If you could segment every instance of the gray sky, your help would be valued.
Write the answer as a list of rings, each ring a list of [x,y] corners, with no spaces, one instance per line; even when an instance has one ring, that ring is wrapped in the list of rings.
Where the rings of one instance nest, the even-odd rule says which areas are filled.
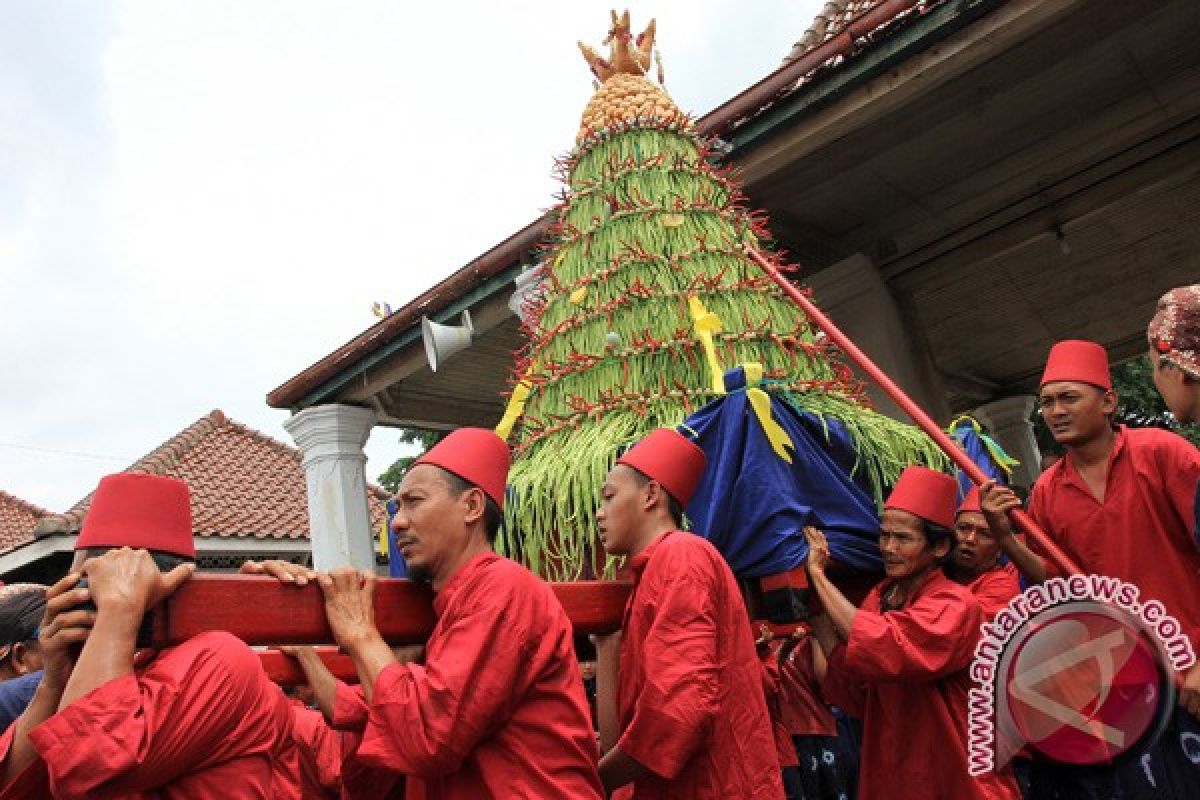
[[[91,491],[101,475],[121,469],[214,408],[286,442],[285,413],[266,407],[265,393],[372,325],[371,302],[382,299],[397,308],[525,224],[553,202],[552,159],[570,148],[593,81],[574,44],[578,38],[600,49],[611,4],[607,2],[352,2],[7,0],[0,9],[0,488],[57,512]],[[681,107],[701,115],[775,69],[823,4],[817,0],[688,0],[631,5],[635,28],[657,16],[668,89]],[[377,428],[368,446],[368,476],[374,479],[400,452],[393,430]]]

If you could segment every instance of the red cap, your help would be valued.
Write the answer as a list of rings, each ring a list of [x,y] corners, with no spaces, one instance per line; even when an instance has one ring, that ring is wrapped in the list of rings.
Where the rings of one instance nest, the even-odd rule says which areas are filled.
[[[478,487],[502,509],[510,461],[509,446],[494,431],[480,428],[461,428],[452,432],[430,450],[418,458],[412,466],[426,464],[439,467]]]
[[[76,550],[109,547],[126,547],[147,549],[194,559],[196,554],[191,525],[190,495],[187,484],[175,478],[128,472],[103,477],[92,498],[75,545]]]
[[[948,528],[954,528],[956,513],[957,481],[950,475],[919,466],[909,466],[904,469],[883,508],[909,512],[929,522]]]
[[[973,485],[959,506],[956,513],[972,512],[977,513],[982,513],[980,501],[980,492],[978,487]]]
[[[1111,378],[1107,353],[1101,344],[1082,340],[1066,340],[1056,343],[1050,350],[1039,387],[1057,381],[1083,382],[1108,390],[1112,388]]]
[[[703,450],[672,428],[661,428],[653,431],[618,459],[617,463],[630,466],[658,483],[682,506],[687,505],[704,472],[706,460]]]

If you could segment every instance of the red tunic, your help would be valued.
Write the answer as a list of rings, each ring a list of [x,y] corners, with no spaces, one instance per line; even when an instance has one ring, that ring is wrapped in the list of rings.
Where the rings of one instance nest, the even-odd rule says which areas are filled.
[[[784,718],[781,672],[777,659],[780,642],[774,641],[765,647],[760,646],[760,657],[762,661],[762,676],[767,707],[772,727],[772,732],[778,760],[781,767],[798,766],[798,761],[794,744]]]
[[[290,782],[283,773],[290,734],[290,711],[279,690],[265,677],[258,657],[245,644],[227,633],[216,632],[198,635],[178,647],[165,650],[135,673],[105,683],[30,731],[31,742],[41,756],[1,793],[2,797],[63,798],[214,798],[225,799],[289,797]],[[16,725],[0,741],[3,757],[7,757]]]
[[[782,696],[782,707],[784,724],[791,735],[814,735],[837,736],[836,721],[830,709],[820,695],[818,682],[812,668],[810,648],[816,644],[809,638],[796,646],[782,663],[780,672]]]
[[[327,798],[331,800],[341,796],[341,763],[346,754],[343,750],[347,734],[332,729],[319,711],[311,710],[297,700],[289,700],[292,720],[291,733],[292,746],[287,754],[288,773],[293,777],[294,787],[292,798]]]
[[[378,676],[357,759],[366,765],[409,775],[408,797],[437,798],[600,798],[602,790],[597,771],[597,749],[569,621],[551,589],[522,566],[491,552],[477,557],[456,572],[434,599],[438,621],[426,645],[425,664],[388,665]]]
[[[778,798],[783,796],[780,769],[762,687],[761,671],[747,613],[732,572],[709,541],[689,533],[671,532],[661,537],[630,561],[635,587],[624,614],[617,696],[621,750],[650,770],[634,783],[633,798]]]
[[[991,621],[1021,590],[1018,573],[1014,565],[1010,562],[1003,565],[999,565],[983,573],[966,586],[979,602],[982,609],[985,621]]]
[[[886,580],[872,589],[855,616],[848,641],[832,652],[823,689],[824,698],[863,719],[864,729],[860,773],[860,797],[896,800],[966,800],[970,798],[1018,798],[1018,787],[1010,774],[971,777],[967,770],[968,669],[982,619],[981,607],[968,591],[935,569],[900,610],[881,613],[881,595],[891,582]]]
[[[1190,635],[1194,649],[1200,647],[1200,549],[1193,534],[1195,493],[1200,472],[1200,454],[1186,439],[1161,429],[1128,429],[1120,428],[1110,459],[1104,502],[1097,501],[1076,470],[1068,453],[1036,481],[1030,501],[1030,515],[1085,572],[1119,578],[1140,587],[1140,603],[1156,598]],[[1047,559],[1048,575],[1061,574]]]

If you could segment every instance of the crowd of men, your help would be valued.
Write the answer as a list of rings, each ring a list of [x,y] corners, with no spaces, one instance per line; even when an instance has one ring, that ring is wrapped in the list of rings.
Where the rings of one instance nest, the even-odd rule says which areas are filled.
[[[790,637],[754,630],[739,584],[715,547],[683,529],[683,511],[706,468],[703,451],[673,429],[656,430],[617,459],[601,490],[597,532],[607,553],[625,558],[633,589],[618,633],[595,638],[597,702],[589,707],[571,625],[550,587],[526,569],[492,551],[505,500],[509,447],[491,431],[460,428],[416,461],[399,486],[392,532],[412,576],[432,586],[437,624],[424,647],[393,649],[374,625],[374,573],[345,568],[323,574],[282,562],[249,563],[242,569],[298,586],[319,584],[330,629],[359,674],[355,687],[335,679],[311,647],[285,647],[305,671],[310,703],[286,695],[266,677],[256,652],[228,633],[205,633],[167,650],[139,650],[138,629],[145,614],[194,574],[188,487],[171,478],[125,473],[104,478],[94,494],[69,573],[52,586],[8,585],[0,594],[0,798],[755,798],[1062,798],[1195,797],[1200,788],[1200,727],[1200,666],[1183,674],[1177,704],[1161,735],[1113,763],[1079,766],[1017,760],[975,777],[968,771],[968,668],[981,630],[1022,588],[1057,574],[1055,563],[1010,525],[1009,512],[1023,505],[1012,489],[989,482],[959,501],[953,477],[919,466],[906,467],[884,504],[878,537],[885,577],[856,605],[829,576],[832,557],[823,531],[807,527],[807,573],[818,614]],[[1040,385],[1041,412],[1064,456],[1033,485],[1027,511],[1082,570],[1131,581],[1181,622],[1194,647],[1200,645],[1200,452],[1173,432],[1114,425],[1116,403],[1105,349],[1091,342],[1065,341],[1051,349]],[[1148,329],[1155,384],[1180,422],[1200,419],[1200,285],[1165,294]]]

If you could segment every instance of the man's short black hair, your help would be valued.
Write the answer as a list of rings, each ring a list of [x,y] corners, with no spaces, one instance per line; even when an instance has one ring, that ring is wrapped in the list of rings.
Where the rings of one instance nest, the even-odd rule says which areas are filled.
[[[498,504],[484,491],[485,505],[483,520],[489,543],[494,543],[503,522],[503,513]],[[439,467],[451,494],[457,497],[467,490],[480,487],[447,470]]]
[[[683,529],[683,510],[681,504],[659,483],[668,498],[668,510],[671,517],[677,528]],[[649,484],[652,479],[637,469],[627,464],[623,464],[633,472],[636,481],[639,488],[644,487]]]
[[[149,550],[150,556],[161,572],[168,572],[181,564],[194,563],[195,559],[161,551]],[[102,556],[108,551],[121,548],[115,547],[95,547],[85,549],[83,552],[85,559],[96,558]]]
[[[946,554],[938,559],[936,563],[941,564],[948,560],[953,552],[956,542],[954,530],[932,522],[923,518],[919,518],[922,524],[922,528],[927,544],[931,549],[937,546],[941,541],[948,541],[951,545]]]
[[[27,585],[12,585],[5,587],[4,594],[0,601],[0,646],[14,644],[33,640],[43,617],[46,605],[46,586],[29,584]]]

